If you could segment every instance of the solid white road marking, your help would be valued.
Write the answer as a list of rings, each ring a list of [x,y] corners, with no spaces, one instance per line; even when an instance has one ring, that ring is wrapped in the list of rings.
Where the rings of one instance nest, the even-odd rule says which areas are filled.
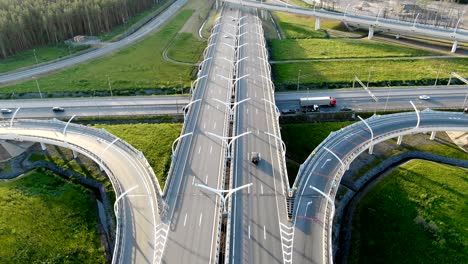
[[[256,114],[258,114],[258,109],[254,109],[256,110]]]
[[[199,227],[201,225],[201,221],[202,221],[203,214],[201,212],[199,220]]]
[[[183,226],[186,226],[187,215],[186,213]]]
[[[211,154],[213,149],[211,145],[210,148],[210,154]]]
[[[250,224],[248,227],[248,238],[250,239],[251,236],[249,235],[251,234],[250,229]]]
[[[195,176],[193,176],[192,185],[194,185],[195,180]]]
[[[266,240],[266,229],[264,225],[264,240]]]
[[[205,182],[206,185],[208,180],[208,175],[206,175]]]
[[[257,97],[257,92],[255,90],[254,94],[254,97]]]
[[[216,124],[218,123],[214,122],[214,129],[216,129]]]
[[[204,122],[203,127],[204,130],[206,128],[206,124]]]
[[[261,193],[263,196],[263,184],[261,184]]]
[[[246,108],[246,112],[248,115],[249,110],[250,109]]]
[[[201,146],[199,146],[198,153],[199,155],[201,152]]]
[[[322,169],[326,164],[328,162],[332,160],[330,159],[329,157],[323,164],[321,167]]]

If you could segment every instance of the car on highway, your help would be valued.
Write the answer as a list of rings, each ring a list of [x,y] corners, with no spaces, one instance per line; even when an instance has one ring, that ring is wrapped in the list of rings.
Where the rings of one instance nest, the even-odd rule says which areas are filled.
[[[12,110],[7,108],[4,108],[0,110],[2,114],[8,114],[12,113]]]
[[[229,35],[225,34],[224,37],[225,38],[229,38]]]
[[[419,96],[419,99],[422,100],[429,100],[430,98],[430,96],[426,95],[423,95]]]
[[[251,155],[251,162],[255,164],[256,166],[260,161],[261,160],[260,153],[256,152],[252,152]]]
[[[281,109],[281,114],[287,115],[288,114],[295,114],[296,112],[296,110],[292,109],[283,109],[282,111]]]
[[[352,111],[352,109],[348,107],[345,106],[341,108],[340,111]]]
[[[54,112],[63,112],[66,110],[62,107],[56,107],[58,106],[52,108],[53,113]]]

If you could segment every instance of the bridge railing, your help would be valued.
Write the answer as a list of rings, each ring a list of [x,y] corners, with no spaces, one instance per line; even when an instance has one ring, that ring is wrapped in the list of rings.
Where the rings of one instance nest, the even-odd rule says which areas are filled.
[[[369,148],[372,143],[374,145],[392,138],[405,135],[419,133],[424,133],[434,131],[468,131],[468,127],[463,125],[457,126],[446,126],[427,125],[419,127],[414,127],[398,129],[393,131],[375,136],[372,141],[369,139],[356,146],[343,157],[341,158],[345,166],[344,167],[336,161],[334,161],[337,165],[333,179],[327,183],[324,189],[324,193],[328,193],[329,197],[334,200],[342,177],[350,163],[358,156]],[[336,143],[339,138],[348,134],[358,126],[365,128],[362,122],[358,122],[336,132],[331,133],[312,153],[304,163],[303,169],[299,171],[296,181],[300,188],[306,188],[304,181],[304,175],[308,174],[311,170],[311,165],[317,162],[316,157],[321,156],[315,154],[319,151],[323,151],[324,146],[332,147]],[[324,197],[320,205],[321,209],[319,211],[324,211],[324,241],[332,242],[330,238],[332,227],[332,222],[330,222],[331,209],[331,205]],[[407,116],[416,115],[412,112],[370,118],[368,121],[371,127],[379,124],[386,120],[397,119]],[[446,112],[438,112],[430,110],[431,111],[422,111],[422,116],[439,115],[447,115],[447,118],[453,117],[454,113]],[[331,251],[331,243],[324,242],[324,258],[328,261],[333,257],[327,254]],[[460,118],[467,118],[460,113]]]
[[[60,139],[41,136],[28,136],[26,138],[36,142],[40,142],[48,144],[60,146],[71,149],[86,156],[98,164],[106,173],[113,187],[116,197],[122,194],[122,188],[119,181],[105,162],[101,162],[101,158],[94,153],[78,145]],[[121,231],[123,226],[125,226],[125,217],[121,217],[125,212],[125,208],[121,203],[117,203],[115,214],[116,218],[116,231],[114,239],[114,245],[110,245],[113,249],[113,254],[112,263],[120,263],[121,252],[124,247],[121,243],[125,243],[124,233]],[[60,131],[60,127],[54,125],[59,124],[55,121],[24,120],[17,120],[14,125],[18,126],[36,124],[41,127],[41,129],[52,131]],[[95,132],[95,130],[84,126],[79,126],[87,131],[91,131]],[[26,126],[21,129],[28,129],[32,130],[34,128]],[[11,136],[15,137],[14,132]]]

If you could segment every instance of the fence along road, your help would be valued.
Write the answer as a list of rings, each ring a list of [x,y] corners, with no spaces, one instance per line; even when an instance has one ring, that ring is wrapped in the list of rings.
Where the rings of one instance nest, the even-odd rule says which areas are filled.
[[[99,164],[109,177],[117,197],[126,192],[129,192],[119,200],[115,209],[117,223],[113,259],[113,263],[153,263],[156,258],[155,246],[156,242],[155,230],[160,222],[158,204],[162,202],[160,198],[160,189],[153,172],[142,153],[134,149],[124,142],[104,130],[100,130],[78,125],[70,124],[64,133],[66,123],[59,121],[20,120],[12,122],[0,122],[0,139],[6,140],[40,142],[44,144],[49,144],[64,147],[86,156]]]
[[[238,11],[224,9],[217,25],[213,29],[205,55],[205,61],[201,66],[199,79],[196,83],[192,101],[184,125],[180,141],[177,146],[173,162],[170,169],[169,180],[165,197],[168,205],[164,218],[170,225],[169,233],[162,261],[164,263],[217,263],[219,243],[221,211],[220,199],[214,193],[210,193],[196,186],[202,184],[217,189],[223,188],[226,159],[226,145],[219,139],[208,133],[212,133],[222,137],[227,136],[229,124],[229,112],[225,105],[217,101],[228,102],[231,97],[230,80],[232,76],[232,67],[226,60],[233,60],[235,40],[231,36],[236,33],[236,29],[231,23],[231,17],[237,17]]]

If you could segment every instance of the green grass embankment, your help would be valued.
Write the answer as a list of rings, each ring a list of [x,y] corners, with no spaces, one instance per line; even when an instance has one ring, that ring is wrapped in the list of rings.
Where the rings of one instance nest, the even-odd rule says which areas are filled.
[[[58,45],[53,45],[37,47],[33,49],[22,51],[14,55],[8,57],[4,59],[0,59],[0,73],[11,71],[21,68],[35,65],[38,63],[43,63],[64,57],[77,52],[82,51],[89,48],[91,46],[75,46],[77,47],[70,46],[63,44]],[[34,55],[35,52],[36,58]]]
[[[415,160],[402,165],[387,176],[367,193],[357,206],[353,219],[353,234],[351,244],[351,253],[348,259],[349,263],[435,263],[465,263],[468,258],[468,228],[467,208],[468,186],[468,170],[456,167],[419,160]]]
[[[106,263],[103,251],[96,228],[97,219],[96,204],[91,198],[88,190],[78,185],[68,183],[52,173],[40,171],[31,172],[20,178],[5,182],[0,182],[0,242],[0,259],[2,263],[18,264],[33,263]]]
[[[271,65],[276,84],[278,88],[287,89],[296,89],[299,71],[300,71],[299,80],[305,87],[326,88],[351,87],[355,75],[365,82],[370,72],[371,76],[370,81],[370,86],[385,86],[388,84],[392,86],[411,85],[429,85],[433,84],[438,75],[438,71],[441,65],[444,65],[439,77],[440,83],[446,83],[449,77],[450,72],[454,71],[463,76],[468,74],[468,66],[467,59],[459,58],[451,59],[397,60],[367,61],[324,61],[278,64]]]
[[[391,44],[382,43],[365,39],[289,39],[285,40],[273,40],[270,42],[271,60],[294,60],[317,59],[344,58],[361,58],[398,57],[404,57],[421,56],[436,55],[435,53],[427,51]],[[340,63],[350,65],[353,63],[344,61]]]
[[[175,124],[133,124],[111,125],[94,125],[98,128],[104,128],[111,133],[124,140],[140,151],[142,151],[144,155],[153,169],[162,188],[164,188],[165,183],[171,160],[170,156],[172,143],[180,134],[183,124],[177,123]]]

